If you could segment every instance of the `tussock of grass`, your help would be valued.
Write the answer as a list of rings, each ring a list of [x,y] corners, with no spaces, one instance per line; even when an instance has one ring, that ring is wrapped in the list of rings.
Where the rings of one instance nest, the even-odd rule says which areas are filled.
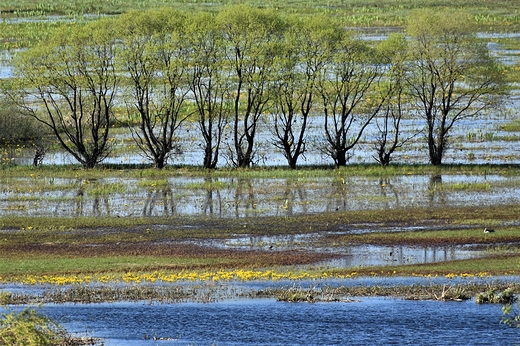
[[[501,130],[511,132],[519,132],[520,130],[520,120],[515,120],[507,124],[505,124],[501,126],[500,127]]]

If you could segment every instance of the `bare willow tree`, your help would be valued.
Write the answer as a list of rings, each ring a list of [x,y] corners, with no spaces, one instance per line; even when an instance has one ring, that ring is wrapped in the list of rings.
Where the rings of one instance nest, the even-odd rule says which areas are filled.
[[[188,116],[184,105],[189,89],[186,84],[186,74],[187,68],[186,59],[187,49],[184,43],[186,36],[184,32],[185,15],[176,11],[163,9],[159,11],[135,12],[128,13],[120,18],[123,36],[122,49],[119,61],[130,76],[131,86],[128,91],[132,103],[140,118],[138,130],[133,130],[134,138],[138,146],[147,158],[153,161],[155,168],[163,168],[166,164],[177,144],[176,132],[182,123]]]
[[[317,16],[312,19],[290,18],[289,27],[286,31],[283,43],[277,51],[275,63],[277,71],[274,83],[273,104],[274,145],[283,152],[290,168],[296,168],[299,157],[304,155],[307,148],[306,136],[312,110],[314,106],[316,94],[316,83],[319,76],[331,57],[331,51],[330,42],[336,42],[340,34],[341,28],[332,24],[328,17]]]
[[[109,130],[113,122],[114,97],[117,91],[118,79],[114,64],[115,50],[115,32],[112,19],[105,19],[84,26],[78,25],[64,27],[55,32],[50,38],[16,57],[15,64],[15,73],[17,84],[10,86],[9,96],[18,103],[24,113],[34,118],[51,129],[62,147],[87,169],[94,167],[105,159],[110,152]]]
[[[229,78],[223,66],[224,44],[222,36],[211,15],[206,13],[199,13],[191,17],[186,43],[189,47],[188,59],[190,66],[188,70],[188,84],[190,88],[190,95],[192,103],[196,105],[197,123],[202,135],[202,145],[204,152],[203,167],[213,169],[217,167],[223,136],[230,117],[229,96]]]
[[[336,45],[333,58],[322,74],[318,83],[318,92],[322,102],[324,116],[325,144],[323,151],[333,159],[336,166],[345,166],[350,158],[349,152],[360,140],[366,128],[377,114],[385,99],[374,96],[374,89],[381,80],[382,76],[382,66],[377,63],[375,51],[365,43],[346,34]]]
[[[460,120],[474,117],[484,110],[497,105],[502,92],[503,82],[502,70],[496,60],[490,56],[486,44],[478,40],[469,20],[464,13],[448,11],[436,11],[429,9],[415,12],[412,16],[408,28],[408,33],[411,37],[408,62],[405,67],[407,72],[406,80],[411,96],[414,100],[418,115],[425,120],[425,130],[429,153],[429,158],[432,165],[440,165],[446,150],[449,146],[450,132]]]

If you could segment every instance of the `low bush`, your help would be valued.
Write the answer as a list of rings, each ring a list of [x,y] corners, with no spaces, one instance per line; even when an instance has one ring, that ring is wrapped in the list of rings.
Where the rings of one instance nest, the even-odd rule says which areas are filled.
[[[0,345],[10,345],[43,346],[52,345],[63,346],[100,345],[98,340],[88,337],[75,337],[66,332],[63,328],[53,321],[46,317],[37,313],[34,309],[28,307],[20,312],[15,311],[2,314],[0,320]]]
[[[517,299],[512,289],[507,289],[500,293],[498,293],[493,289],[488,291],[477,294],[476,299],[476,303],[481,304],[489,303],[492,304],[504,304],[509,305],[515,302]]]
[[[15,141],[26,141],[40,137],[42,134],[41,124],[40,126],[34,119],[24,116],[17,110],[16,106],[4,99],[0,99],[0,143],[3,143]]]

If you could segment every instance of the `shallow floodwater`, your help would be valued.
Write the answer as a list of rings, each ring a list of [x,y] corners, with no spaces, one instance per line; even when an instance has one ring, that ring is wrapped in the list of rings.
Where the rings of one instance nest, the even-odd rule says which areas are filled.
[[[219,218],[245,218],[257,216],[289,216],[303,214],[340,211],[414,207],[479,206],[518,203],[520,196],[520,176],[499,174],[487,175],[415,175],[411,174],[386,178],[339,175],[337,177],[290,179],[281,178],[259,179],[196,177],[171,177],[158,187],[144,179],[122,179],[110,178],[95,180],[50,178],[38,179],[29,177],[0,179],[0,209],[5,215],[70,217],[93,216],[147,217],[152,216],[172,217],[177,216],[205,216]]]
[[[483,246],[464,245],[458,246],[453,245],[443,246],[384,246],[363,244],[359,245],[325,246],[321,245],[320,239],[326,234],[312,234],[269,236],[254,236],[219,239],[198,240],[194,243],[205,246],[230,249],[257,249],[277,251],[282,250],[299,250],[322,253],[334,253],[338,257],[319,264],[326,267],[343,268],[352,268],[366,266],[403,265],[410,264],[421,264],[477,258],[487,255],[487,248]]]
[[[500,128],[519,118],[518,110],[520,104],[519,95],[514,95],[507,99],[507,107],[489,114],[483,114],[476,118],[459,120],[450,133],[450,146],[443,157],[443,164],[504,164],[519,163],[520,151],[517,144],[520,138],[516,132],[505,131]],[[394,153],[392,157],[393,163],[408,164],[429,164],[427,143],[423,134],[416,135],[424,130],[424,122],[420,119],[407,119],[402,120],[401,127],[402,139],[411,138],[406,144]],[[259,125],[256,135],[253,164],[260,167],[287,166],[287,162],[282,151],[274,146],[272,118],[267,117]],[[204,154],[201,135],[194,135],[197,130],[193,124],[183,124],[178,132],[178,149],[171,156],[167,164],[202,166]],[[327,145],[324,136],[324,117],[315,116],[310,119],[307,131],[307,148],[304,156],[300,157],[297,166],[310,165],[333,165],[334,162],[330,156],[324,154],[324,149]],[[131,139],[131,133],[114,134],[114,151],[102,162],[109,164],[148,164],[152,167],[152,162],[144,158],[142,153]],[[375,158],[377,154],[374,148],[374,143],[381,135],[377,124],[378,118],[364,130],[364,135],[358,144],[349,151],[349,163],[376,163]],[[0,150],[0,159],[22,165],[33,165],[34,148],[13,147]],[[48,150],[42,164],[64,165],[79,164],[72,156],[64,151],[54,151]],[[222,144],[218,167],[233,167],[232,155],[227,148],[233,147],[232,134],[229,129]],[[355,133],[359,130],[354,123],[351,133]],[[10,73],[7,69],[3,73]]]
[[[457,302],[413,301],[379,298],[362,298],[360,302],[340,303],[283,303],[270,299],[236,300],[205,304],[192,303],[152,305],[141,303],[43,305],[41,312],[58,321],[70,331],[89,334],[106,339],[106,345],[115,346],[160,345],[360,345],[508,345],[520,342],[519,331],[499,323],[502,315],[500,305],[478,305],[473,301]],[[153,341],[154,336],[170,340]]]

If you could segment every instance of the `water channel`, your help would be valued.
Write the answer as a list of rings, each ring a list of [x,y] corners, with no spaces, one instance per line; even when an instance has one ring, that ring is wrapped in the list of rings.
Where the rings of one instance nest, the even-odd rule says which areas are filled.
[[[71,331],[105,339],[106,345],[115,346],[162,345],[508,345],[518,343],[520,335],[516,329],[500,324],[501,305],[478,305],[474,301],[456,302],[417,301],[383,298],[362,298],[358,301],[341,303],[284,303],[269,299],[255,299],[233,300],[205,304],[191,303],[150,305],[146,303],[81,304],[45,305],[41,307],[41,312],[58,321]]]

